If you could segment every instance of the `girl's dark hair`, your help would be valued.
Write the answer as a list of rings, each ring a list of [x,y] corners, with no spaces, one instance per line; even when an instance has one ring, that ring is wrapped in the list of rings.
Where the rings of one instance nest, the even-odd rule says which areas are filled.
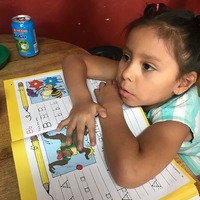
[[[157,33],[160,38],[165,40],[167,45],[171,45],[169,47],[173,49],[174,55],[180,69],[179,77],[190,72],[195,71],[199,78],[200,72],[200,15],[196,16],[193,12],[186,10],[169,10],[165,4],[160,3],[158,4],[148,4],[144,10],[144,15],[130,23],[127,27],[127,34],[134,29],[138,27],[151,27],[155,29]]]
[[[148,4],[144,10],[144,15],[147,16],[152,17],[159,14],[167,11],[168,10],[167,6],[163,3],[156,3],[158,4],[153,3],[152,4]]]

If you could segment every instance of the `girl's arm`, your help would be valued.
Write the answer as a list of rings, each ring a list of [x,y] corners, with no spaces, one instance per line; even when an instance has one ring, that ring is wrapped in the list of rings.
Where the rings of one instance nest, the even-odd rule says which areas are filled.
[[[167,166],[175,157],[182,143],[190,132],[187,126],[179,122],[172,121],[160,122],[152,125],[147,128],[137,137],[134,136],[129,129],[125,121],[122,108],[122,103],[116,89],[116,85],[112,83],[106,83],[108,84],[101,83],[99,89],[95,90],[96,95],[99,103],[106,108],[107,114],[107,118],[100,117],[100,122],[102,127],[104,146],[104,154],[109,169],[116,183],[123,187],[130,188],[137,187],[153,178]]]
[[[61,130],[63,127],[67,126],[67,144],[69,145],[72,141],[71,135],[75,128],[77,129],[77,146],[78,150],[81,150],[83,146],[83,140],[85,129],[86,127],[89,131],[90,141],[92,146],[96,144],[95,129],[95,116],[99,114],[103,117],[106,117],[106,113],[105,109],[101,106],[93,102],[86,83],[87,78],[103,80],[110,80],[115,79],[117,71],[118,62],[113,60],[97,56],[87,55],[71,55],[64,58],[63,67],[64,78],[72,101],[73,107],[68,117],[59,124],[57,130]]]

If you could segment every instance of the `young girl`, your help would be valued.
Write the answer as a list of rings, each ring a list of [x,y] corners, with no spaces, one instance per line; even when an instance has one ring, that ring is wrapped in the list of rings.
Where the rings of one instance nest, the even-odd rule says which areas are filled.
[[[57,128],[58,131],[65,126],[68,126],[67,140],[67,144],[71,144],[71,135],[74,129],[77,128],[77,147],[80,151],[83,147],[83,139],[85,127],[88,128],[91,145],[95,145],[96,141],[95,136],[95,116],[99,115],[103,134],[105,158],[109,169],[114,179],[118,185],[128,188],[136,187],[148,181],[160,172],[173,160],[177,153],[185,155],[190,159],[196,173],[200,173],[198,166],[200,162],[200,102],[195,84],[200,73],[200,21],[198,16],[194,16],[193,12],[181,10],[168,11],[162,3],[162,12],[159,8],[160,4],[151,4],[145,10],[144,15],[131,23],[128,27],[128,34],[126,42],[123,48],[123,54],[120,62],[101,57],[89,55],[74,55],[68,56],[64,59],[63,68],[65,80],[68,87],[73,104],[73,107],[68,118],[62,121]],[[123,103],[131,107],[142,106],[151,125],[142,132],[138,137],[134,137],[127,125],[124,118],[122,108]],[[87,87],[86,82],[87,78],[97,79],[107,82],[101,82],[98,89],[94,90],[98,103],[93,102]]]

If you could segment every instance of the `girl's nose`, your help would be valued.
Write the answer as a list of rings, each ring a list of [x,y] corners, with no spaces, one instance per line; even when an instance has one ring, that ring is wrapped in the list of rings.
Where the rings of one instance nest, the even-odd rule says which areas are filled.
[[[129,66],[125,68],[122,73],[122,77],[126,80],[128,80],[132,82],[133,82],[135,78],[134,71],[133,67]]]

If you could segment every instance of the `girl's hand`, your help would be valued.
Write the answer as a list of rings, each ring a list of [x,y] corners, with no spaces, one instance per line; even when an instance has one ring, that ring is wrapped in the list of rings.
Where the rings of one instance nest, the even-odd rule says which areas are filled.
[[[66,140],[67,145],[71,145],[72,141],[72,135],[75,129],[76,129],[76,137],[77,141],[76,142],[77,148],[78,150],[82,150],[83,146],[84,135],[86,131],[87,130],[89,134],[90,142],[91,146],[94,146],[96,144],[95,121],[95,116],[99,115],[104,118],[106,118],[107,114],[105,109],[101,106],[100,105],[93,102],[86,102],[75,105],[74,105],[68,117],[60,122],[56,130],[59,131],[64,127],[68,128],[67,129],[67,133]]]
[[[122,105],[123,103],[120,97],[117,84],[116,81],[107,81],[106,83],[102,82],[100,84],[98,89],[95,89],[95,93],[98,103],[102,106],[107,109],[108,108],[111,106],[115,105],[115,103],[120,104]]]

